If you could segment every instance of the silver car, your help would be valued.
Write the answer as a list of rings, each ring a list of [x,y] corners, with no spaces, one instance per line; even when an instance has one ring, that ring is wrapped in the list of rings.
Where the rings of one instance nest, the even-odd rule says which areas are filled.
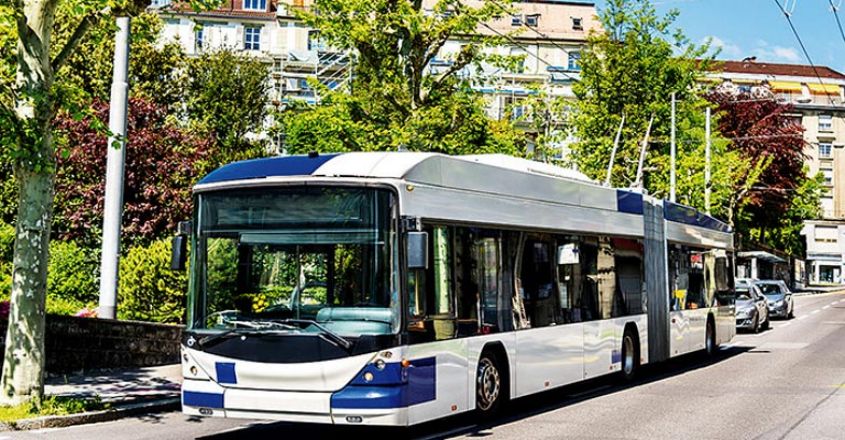
[[[768,306],[769,316],[790,319],[794,318],[794,306],[792,297],[792,293],[788,288],[785,282],[780,280],[759,280],[754,283],[761,291],[767,300]]]
[[[769,323],[768,306],[766,298],[754,283],[743,283],[737,282],[735,290],[736,294],[736,321],[737,329],[747,330],[757,333],[762,330],[769,328]]]

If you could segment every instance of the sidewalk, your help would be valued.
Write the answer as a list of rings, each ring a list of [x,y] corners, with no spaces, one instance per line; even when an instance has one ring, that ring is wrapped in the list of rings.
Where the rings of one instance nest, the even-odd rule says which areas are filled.
[[[107,409],[64,415],[51,415],[0,423],[0,431],[10,431],[65,427],[74,425],[110,421],[126,417],[139,416],[157,412],[178,410],[181,406],[181,364],[163,366],[93,372],[87,374],[50,376],[46,378],[45,395],[52,396],[84,398],[98,396],[102,403],[108,404]]]
[[[155,401],[179,399],[182,379],[180,364],[162,366],[133,369],[107,371],[81,375],[65,375],[48,377],[45,386],[45,394],[50,395],[68,397],[80,397],[99,396],[102,401],[115,407]]]

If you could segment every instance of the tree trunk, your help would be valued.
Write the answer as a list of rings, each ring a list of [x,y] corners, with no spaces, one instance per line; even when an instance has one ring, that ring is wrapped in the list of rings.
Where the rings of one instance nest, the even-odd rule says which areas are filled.
[[[16,158],[15,173],[19,194],[14,251],[11,302],[0,391],[0,404],[13,405],[34,399],[39,402],[43,394],[45,306],[47,270],[54,190],[55,160],[51,124],[54,114],[52,91],[52,70],[50,60],[50,42],[56,4],[56,0],[33,0],[25,3],[23,12],[26,17],[18,19],[17,87],[20,98],[16,105],[16,113],[22,134],[17,147],[20,156]]]

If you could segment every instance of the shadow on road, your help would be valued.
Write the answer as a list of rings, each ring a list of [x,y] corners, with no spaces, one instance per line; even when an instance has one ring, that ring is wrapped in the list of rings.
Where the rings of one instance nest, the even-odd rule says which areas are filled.
[[[495,422],[480,423],[470,414],[463,414],[424,424],[409,429],[397,428],[343,427],[327,425],[292,423],[262,423],[200,438],[204,440],[225,440],[246,438],[255,439],[277,439],[283,436],[290,438],[301,436],[309,439],[324,438],[365,438],[369,435],[373,438],[416,439],[442,438],[463,435],[481,438],[492,435],[491,428],[562,408],[590,399],[608,395],[646,384],[666,379],[723,361],[753,349],[753,347],[730,347],[720,351],[714,358],[709,359],[699,354],[688,355],[659,364],[644,366],[637,379],[629,383],[620,383],[618,378],[612,376],[586,381],[513,401]]]

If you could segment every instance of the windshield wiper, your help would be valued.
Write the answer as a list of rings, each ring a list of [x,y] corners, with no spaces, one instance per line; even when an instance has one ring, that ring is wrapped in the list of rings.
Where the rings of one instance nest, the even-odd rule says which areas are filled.
[[[236,333],[249,334],[259,334],[266,330],[277,328],[288,330],[299,329],[298,327],[288,325],[282,322],[272,321],[255,320],[251,321],[247,320],[226,320],[224,324],[231,324],[236,326],[240,325],[244,327],[236,327],[222,332],[207,336],[198,340],[198,345],[202,347],[210,343]]]
[[[348,340],[313,320],[305,319],[284,319],[286,320],[274,321],[273,322],[285,323],[304,324],[314,325],[313,326],[320,330],[320,335],[330,342],[331,342],[347,351],[351,350],[353,344]]]

